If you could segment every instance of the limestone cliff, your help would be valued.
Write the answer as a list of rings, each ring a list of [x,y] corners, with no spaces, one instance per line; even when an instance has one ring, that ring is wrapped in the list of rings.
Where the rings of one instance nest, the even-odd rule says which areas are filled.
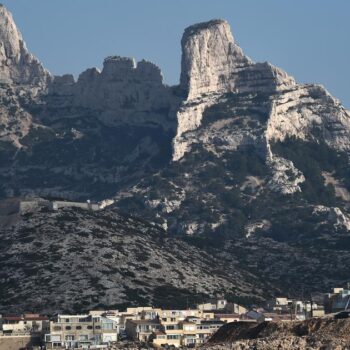
[[[299,183],[303,182],[303,175],[295,169],[293,163],[273,154],[271,145],[291,137],[306,141],[324,142],[335,150],[350,151],[350,113],[320,85],[299,85],[286,73],[268,63],[255,63],[246,56],[234,40],[227,22],[222,20],[215,20],[191,26],[185,30],[182,41],[182,60],[181,87],[186,93],[187,97],[180,107],[177,114],[178,120],[177,134],[173,142],[173,160],[178,161],[197,144],[219,156],[223,150],[234,150],[243,145],[251,144],[259,148],[272,172],[270,183],[271,188],[282,193],[293,193],[300,190]],[[298,175],[290,182],[285,174],[288,170]],[[246,124],[249,120],[249,125],[234,125],[240,119]]]
[[[35,85],[46,84],[51,77],[50,75],[43,67],[36,57],[31,54],[27,49],[21,34],[17,28],[10,12],[2,5],[0,5],[0,81],[5,82],[19,84],[31,84]]]
[[[131,58],[116,56],[105,58],[102,71],[95,68],[89,69],[80,74],[76,83],[72,75],[67,75],[60,77],[56,77],[50,86],[48,98],[49,108],[64,109],[76,109],[81,108],[90,110],[102,121],[108,125],[114,125],[122,123],[137,124],[154,123],[169,128],[173,128],[176,122],[174,108],[178,103],[170,88],[164,85],[161,71],[155,64],[143,60],[137,63]]]
[[[186,29],[182,39],[182,59],[181,88],[187,92],[187,98],[178,112],[178,129],[174,144],[174,160],[178,160],[190,149],[191,141],[186,138],[186,132],[196,129],[200,126],[204,110],[217,103],[220,97],[227,93],[242,94],[258,93],[269,94],[293,87],[295,83],[294,79],[281,70],[267,63],[255,63],[243,54],[242,50],[236,43],[231,33],[229,25],[225,20],[214,20],[208,22],[195,25]]]

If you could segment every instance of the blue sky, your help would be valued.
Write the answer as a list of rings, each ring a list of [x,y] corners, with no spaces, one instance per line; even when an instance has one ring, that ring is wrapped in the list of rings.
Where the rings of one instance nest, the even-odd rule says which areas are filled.
[[[322,83],[332,94],[340,99],[346,107],[350,108],[350,0],[177,0],[3,0],[2,3],[12,12],[29,48],[53,74],[72,73],[76,76],[86,68],[94,66],[101,67],[104,58],[109,55],[132,56],[139,60],[143,58],[153,61],[161,67],[166,84],[178,83],[180,71],[180,41],[184,28],[189,25],[214,18],[223,18],[229,21],[236,40],[248,55],[255,61],[268,61],[284,69],[300,82]]]

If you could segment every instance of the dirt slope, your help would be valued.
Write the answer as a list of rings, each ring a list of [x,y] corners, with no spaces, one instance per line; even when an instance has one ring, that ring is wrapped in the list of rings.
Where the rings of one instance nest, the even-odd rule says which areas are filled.
[[[255,349],[259,350],[276,349],[339,349],[350,349],[350,319],[336,320],[329,318],[327,319],[313,319],[305,321],[283,322],[266,322],[259,324],[240,322],[230,323],[222,327],[212,338],[207,345],[211,349],[233,349],[238,350]]]

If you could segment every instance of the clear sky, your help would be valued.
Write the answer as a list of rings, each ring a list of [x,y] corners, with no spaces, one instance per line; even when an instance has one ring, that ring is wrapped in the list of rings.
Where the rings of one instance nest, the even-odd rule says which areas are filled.
[[[104,57],[115,54],[150,60],[161,67],[166,84],[175,84],[179,81],[180,65],[180,40],[185,27],[195,23],[215,18],[225,18],[231,25],[234,36],[247,55],[256,61],[268,61],[284,69],[300,82],[308,82],[321,83],[335,96],[341,100],[346,107],[350,108],[350,0],[131,0],[2,0],[3,4],[11,11],[23,35],[28,47],[53,74],[72,73],[76,76],[86,68],[94,66],[101,67]]]

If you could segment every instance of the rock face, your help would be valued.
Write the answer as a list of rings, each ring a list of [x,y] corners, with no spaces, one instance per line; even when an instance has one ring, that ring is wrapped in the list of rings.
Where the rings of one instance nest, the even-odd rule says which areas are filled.
[[[30,53],[28,51],[20,33],[15,24],[11,15],[2,4],[0,7],[0,82],[11,82],[15,84],[30,84],[35,85],[46,84],[51,78],[50,74],[46,71],[38,60]]]
[[[188,92],[188,100],[193,99],[199,96],[211,93],[242,92],[256,91],[262,89],[263,91],[270,90],[274,91],[289,86],[294,85],[294,80],[282,71],[266,63],[260,64],[255,64],[249,58],[244,55],[242,50],[236,43],[233,37],[228,22],[221,20],[215,20],[198,24],[190,27],[185,30],[182,40],[182,58],[181,87]]]
[[[169,87],[163,84],[160,70],[152,63],[114,56],[105,59],[102,70],[95,68],[85,70],[75,82],[72,74],[51,78],[36,59],[26,51],[24,43],[9,13],[2,7],[0,35],[2,45],[0,75],[0,197],[34,196],[114,202],[115,208],[139,215],[158,225],[187,244],[186,255],[192,255],[191,248],[201,250],[196,256],[199,265],[207,266],[200,253],[204,253],[218,262],[225,260],[224,277],[237,284],[254,279],[255,295],[268,296],[268,289],[297,296],[300,291],[322,291],[347,281],[350,260],[349,217],[350,169],[349,165],[350,135],[350,114],[322,86],[296,83],[288,74],[268,63],[256,63],[244,55],[234,39],[227,22],[216,20],[186,28],[182,41],[182,72],[179,86]],[[18,232],[9,230],[6,235],[12,254],[29,247],[13,241]],[[97,231],[112,217],[87,220]],[[66,218],[46,216],[52,219],[48,232],[53,230],[53,240],[57,239],[56,222]],[[240,279],[232,279],[229,271],[243,270]],[[26,276],[32,289],[37,284],[29,272]],[[12,266],[6,266],[4,281],[13,273]],[[108,231],[107,245],[113,245],[113,231]],[[47,224],[46,217],[44,212],[38,214],[40,223]],[[29,219],[21,229],[28,225],[41,238]],[[135,279],[142,282],[147,279],[146,273]],[[70,232],[70,225],[63,224],[61,229]],[[236,293],[248,296],[245,289]],[[43,246],[44,253],[51,247]],[[150,249],[159,250],[154,244]],[[5,221],[12,223],[15,217]],[[103,279],[102,272],[96,276]]]
[[[295,83],[294,79],[281,70],[267,63],[255,63],[243,54],[242,50],[235,42],[227,22],[220,19],[192,26],[186,29],[182,41],[182,59],[181,88],[187,92],[187,98],[178,114],[178,128],[177,135],[174,141],[174,160],[180,159],[189,148],[191,141],[186,138],[186,132],[196,129],[200,126],[204,110],[217,103],[221,96],[228,93],[241,94],[272,93],[293,87]]]
[[[80,75],[77,81],[70,75],[51,77],[34,56],[28,53],[21,35],[8,11],[1,6],[0,42],[2,47],[0,73],[0,156],[1,180],[0,197],[7,197],[19,194],[34,194],[56,196],[68,198],[87,198],[97,195],[101,200],[114,194],[119,183],[129,186],[136,182],[143,176],[171,159],[171,141],[176,129],[176,110],[180,100],[174,88],[163,85],[161,71],[157,66],[149,62],[143,61],[136,63],[133,59],[116,56],[105,58],[102,71],[95,68],[88,69]],[[93,195],[88,189],[96,188]]]
[[[327,144],[336,149],[349,150],[350,114],[322,86],[314,85],[299,85],[295,83],[294,79],[281,70],[268,63],[254,63],[245,56],[234,40],[227,22],[220,20],[215,20],[209,22],[196,25],[186,29],[182,41],[183,54],[182,60],[181,86],[187,93],[187,99],[181,107],[178,113],[178,128],[174,143],[173,160],[180,160],[189,149],[192,144],[198,141],[191,132],[200,128],[205,110],[221,101],[226,94],[225,99],[239,99],[243,95],[245,99],[244,103],[236,113],[246,109],[259,111],[263,102],[266,106],[264,111],[267,121],[261,132],[261,137],[266,138],[266,149],[271,141],[282,141],[286,138],[293,136],[304,140],[313,138],[313,131],[318,130]],[[235,142],[233,147],[237,147],[239,143]]]
[[[139,125],[152,123],[163,126],[167,129],[175,127],[175,112],[171,110],[176,104],[176,99],[173,95],[171,89],[163,85],[161,70],[151,62],[143,61],[136,63],[134,59],[116,56],[105,58],[102,72],[95,68],[84,71],[75,83],[73,76],[68,75],[55,78],[49,89],[49,108],[64,108],[65,112],[67,108],[74,109],[83,109],[92,111],[99,119],[107,125],[130,124]]]

